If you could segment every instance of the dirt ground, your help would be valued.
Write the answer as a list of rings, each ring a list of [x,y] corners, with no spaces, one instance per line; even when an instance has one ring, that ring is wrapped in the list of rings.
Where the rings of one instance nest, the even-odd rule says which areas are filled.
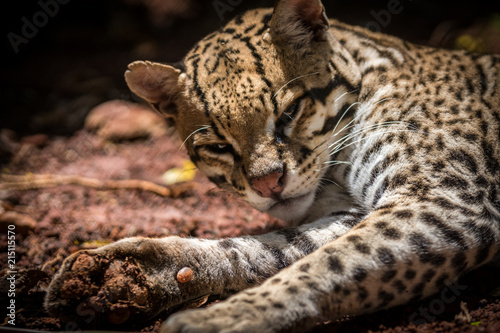
[[[250,234],[259,234],[283,227],[282,222],[254,210],[239,200],[217,189],[197,171],[192,181],[165,186],[173,190],[172,197],[165,197],[149,191],[137,189],[122,189],[110,190],[77,185],[64,185],[46,188],[0,191],[2,203],[0,247],[0,262],[7,263],[7,226],[15,225],[15,268],[18,272],[16,288],[16,327],[45,330],[104,329],[156,332],[165,315],[150,322],[124,326],[112,325],[108,321],[90,320],[84,316],[81,323],[50,317],[41,306],[47,285],[65,257],[79,250],[93,248],[130,236],[158,237],[172,235],[187,237],[219,238]],[[27,181],[37,181],[36,175],[72,175],[103,180],[124,180],[137,179],[162,184],[162,174],[173,168],[182,169],[187,157],[176,138],[166,135],[160,137],[120,142],[109,141],[82,129],[70,137],[31,136],[20,139],[17,153],[2,167],[4,174],[11,175],[13,171]],[[500,269],[485,269],[444,290],[437,296],[418,303],[357,318],[346,318],[334,323],[319,325],[316,332],[500,332],[500,298],[491,295],[500,275]],[[0,296],[2,304],[8,303],[6,278],[8,273],[4,269],[0,282]],[[16,179],[3,179],[3,186],[28,186]]]
[[[193,42],[218,27],[239,11],[260,5],[269,6],[275,1],[245,2],[222,15],[214,11],[213,2],[156,0],[75,0],[59,8],[59,13],[14,54],[11,47],[7,53],[9,66],[2,70],[0,84],[0,298],[1,305],[15,300],[15,328],[54,331],[99,330],[157,332],[160,324],[169,314],[163,314],[149,322],[119,325],[118,321],[89,316],[84,312],[80,322],[52,317],[42,308],[45,290],[65,257],[79,250],[93,248],[131,236],[158,237],[169,236],[217,238],[264,233],[284,227],[282,222],[252,209],[242,201],[214,187],[204,176],[190,168],[181,142],[157,120],[150,120],[146,130],[133,118],[114,118],[113,126],[103,126],[95,117],[94,126],[83,128],[88,112],[110,100],[138,101],[127,90],[123,81],[123,72],[129,62],[139,59],[173,62],[179,60]],[[315,332],[500,332],[499,268],[488,267],[472,273],[428,299],[413,304],[359,317],[348,317],[334,322],[318,324]],[[468,1],[455,1],[452,6],[430,1],[403,2],[405,10],[396,16],[382,30],[416,42],[439,46],[467,48],[472,51],[500,52],[500,8],[491,1],[479,0],[472,9]],[[387,0],[359,2],[324,1],[330,15],[349,23],[365,25],[375,20],[372,11],[379,13],[387,6]],[[30,20],[40,9],[35,1],[30,7],[21,2],[8,10],[8,31],[20,33],[23,16]],[[14,328],[9,322],[10,310],[2,306],[0,330]],[[15,288],[11,287],[9,271],[17,271]],[[210,298],[206,306],[219,300]],[[104,109],[114,110],[106,103]]]

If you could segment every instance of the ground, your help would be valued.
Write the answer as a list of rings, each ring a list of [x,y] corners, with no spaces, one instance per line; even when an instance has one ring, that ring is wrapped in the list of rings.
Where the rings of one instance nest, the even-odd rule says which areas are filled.
[[[120,326],[114,318],[93,318],[82,315],[82,324],[50,317],[41,306],[47,285],[65,257],[79,250],[92,248],[130,236],[158,237],[172,235],[191,237],[217,238],[268,232],[282,227],[283,223],[263,213],[257,212],[238,199],[217,189],[198,172],[191,181],[165,186],[173,190],[171,198],[141,189],[119,189],[91,188],[81,185],[64,185],[46,188],[0,191],[3,208],[0,216],[2,231],[0,238],[0,262],[7,263],[7,226],[15,225],[15,266],[17,283],[15,299],[16,309],[16,327],[45,330],[101,329],[155,332],[168,313],[148,323]],[[20,140],[17,152],[3,168],[4,174],[26,175],[21,179],[4,178],[2,186],[19,186],[20,179],[37,183],[35,175],[77,175],[86,179],[119,180],[141,179],[162,185],[162,175],[173,168],[183,169],[187,157],[178,139],[169,135],[132,141],[112,142],[85,130],[80,130],[70,137],[49,138],[42,136],[25,137]],[[435,297],[410,305],[356,318],[345,318],[336,322],[319,325],[315,332],[445,332],[498,332],[500,328],[500,298],[491,294],[500,271],[489,267],[447,288]],[[1,272],[0,296],[4,305],[12,298],[8,296],[7,270]],[[210,299],[208,304],[218,300]]]

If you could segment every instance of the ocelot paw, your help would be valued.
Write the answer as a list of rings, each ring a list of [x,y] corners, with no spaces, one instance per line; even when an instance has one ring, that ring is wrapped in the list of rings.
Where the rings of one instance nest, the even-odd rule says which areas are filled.
[[[182,239],[174,237],[160,240],[136,238],[129,239],[94,250],[81,251],[67,258],[51,283],[45,301],[46,309],[53,315],[70,320],[83,321],[91,315],[94,322],[118,325],[131,322],[143,322],[154,317],[163,311],[194,301],[200,297],[208,287],[204,281],[200,267],[190,266],[195,260],[191,260],[193,254]]]
[[[189,310],[176,313],[169,317],[167,321],[161,327],[160,333],[245,333],[256,332],[261,333],[278,331],[282,328],[279,323],[274,323],[270,314],[273,310],[264,306],[260,306],[251,303],[244,293],[243,293],[205,309],[201,309]]]

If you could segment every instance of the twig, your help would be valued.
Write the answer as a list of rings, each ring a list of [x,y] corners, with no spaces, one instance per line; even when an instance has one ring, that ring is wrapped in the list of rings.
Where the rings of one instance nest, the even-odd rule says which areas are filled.
[[[59,186],[64,185],[78,185],[102,190],[106,189],[110,190],[123,189],[138,189],[155,193],[164,197],[178,197],[185,194],[189,190],[195,187],[196,183],[182,183],[167,187],[159,185],[149,181],[141,180],[101,180],[93,178],[71,175],[37,175],[33,174],[21,175],[0,174],[0,191],[5,190],[29,190]]]

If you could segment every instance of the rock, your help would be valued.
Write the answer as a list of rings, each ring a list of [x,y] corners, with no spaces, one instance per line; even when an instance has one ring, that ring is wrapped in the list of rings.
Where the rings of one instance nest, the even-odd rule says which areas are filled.
[[[85,123],[85,129],[89,131],[95,131],[100,138],[113,141],[130,140],[141,138],[158,137],[165,135],[168,131],[168,127],[165,119],[147,107],[143,106],[139,104],[135,104],[120,100],[113,100],[101,104],[92,109],[86,118]]]
[[[20,213],[13,211],[9,211],[1,212],[0,210],[0,225],[4,231],[8,226],[12,225],[16,228],[14,230],[16,234],[20,234],[25,235],[30,231],[34,230],[37,224],[37,223],[33,218],[28,215]]]
[[[43,147],[47,145],[49,141],[49,136],[45,134],[36,134],[34,135],[26,136],[21,139],[21,142],[25,144],[30,144],[34,146],[41,147]]]

